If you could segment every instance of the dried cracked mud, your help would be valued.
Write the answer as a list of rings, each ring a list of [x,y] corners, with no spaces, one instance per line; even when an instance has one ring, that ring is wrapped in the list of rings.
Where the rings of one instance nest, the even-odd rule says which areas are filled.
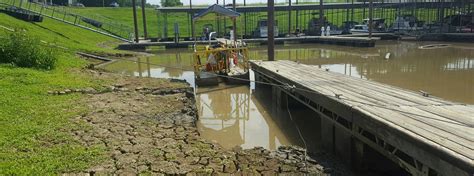
[[[72,173],[64,175],[135,175],[140,174],[163,175],[219,175],[223,174],[244,175],[304,174],[317,175],[325,175],[331,169],[325,168],[312,159],[306,156],[303,149],[296,147],[281,147],[275,151],[270,151],[262,148],[242,149],[237,147],[232,150],[225,150],[217,144],[206,140],[201,137],[196,127],[197,116],[193,89],[183,82],[174,80],[129,77],[100,72],[92,70],[92,75],[101,79],[114,80],[114,84],[101,91],[89,88],[75,91],[86,94],[87,98],[82,102],[87,104],[89,112],[73,119],[77,123],[85,123],[88,128],[71,132],[76,140],[87,146],[95,146],[100,145],[106,148],[106,158],[98,164],[80,173]]]

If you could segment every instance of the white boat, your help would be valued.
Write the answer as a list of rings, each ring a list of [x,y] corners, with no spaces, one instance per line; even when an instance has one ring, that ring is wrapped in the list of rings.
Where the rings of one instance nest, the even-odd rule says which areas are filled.
[[[268,29],[267,20],[265,19],[263,20],[258,21],[257,27],[255,31],[254,32],[254,36],[260,38],[264,38],[268,37]],[[279,33],[278,26],[278,22],[279,21],[275,20],[274,31],[274,37],[278,37]]]
[[[355,25],[351,30],[350,28],[350,32],[353,34],[356,33],[369,33],[369,27],[367,25],[363,24],[364,25]]]
[[[404,32],[417,31],[426,29],[426,26],[425,26],[423,21],[418,21],[415,16],[411,15],[405,15],[403,16],[399,16],[397,17],[392,25],[391,30],[395,32]]]
[[[385,19],[381,18],[373,18],[372,21],[373,27],[372,32],[375,33],[381,33],[386,32],[385,21]],[[350,30],[351,33],[369,33],[369,28],[368,23],[369,25],[369,19],[364,19],[363,23],[360,25],[353,25],[355,26],[351,29]]]

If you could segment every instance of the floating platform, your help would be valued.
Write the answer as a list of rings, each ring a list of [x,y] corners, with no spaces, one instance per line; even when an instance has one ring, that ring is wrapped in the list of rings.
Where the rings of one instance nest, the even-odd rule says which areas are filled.
[[[195,77],[195,84],[198,86],[217,86],[219,83],[219,79],[218,75],[212,73],[204,72],[200,72],[199,75],[199,77]]]
[[[275,44],[284,44],[285,42],[289,42],[296,43],[294,42],[305,43],[317,43],[328,44],[349,46],[362,47],[374,47],[377,40],[381,39],[376,37],[371,38],[363,37],[350,37],[328,36],[302,36],[300,37],[292,37],[274,38]],[[118,48],[125,50],[143,50],[150,46],[163,46],[167,48],[187,48],[192,46],[196,43],[193,41],[181,41],[179,42],[151,42],[129,43],[124,43],[119,45]],[[246,43],[250,43],[267,44],[267,38],[255,38],[253,39],[243,39],[240,40]],[[196,44],[200,45],[206,45],[210,43],[215,44],[219,42],[218,40],[212,40],[210,41],[197,41]]]
[[[306,114],[317,122],[312,130],[314,137],[321,140],[321,145],[326,151],[331,151],[349,164],[372,163],[381,162],[372,158],[369,153],[377,152],[383,157],[393,162],[413,175],[451,175],[468,176],[474,174],[474,105],[469,105],[448,101],[431,96],[425,93],[420,93],[324,70],[316,66],[301,64],[290,61],[250,61],[251,67],[255,74],[255,80],[282,86],[269,86],[270,90],[257,87],[255,91],[272,91],[272,101],[276,109],[280,108],[282,113],[286,113],[285,104],[290,101],[297,101],[314,112],[314,114]]]
[[[372,32],[372,37],[379,38],[377,39],[384,40],[395,40],[400,39],[400,36],[393,33],[386,33],[374,32],[373,34]],[[370,35],[367,33],[352,33],[354,34],[350,34],[338,35],[338,37],[367,37]]]
[[[417,39],[423,41],[439,41],[458,42],[463,42],[474,43],[474,33],[434,33],[430,34],[425,34],[418,37]]]

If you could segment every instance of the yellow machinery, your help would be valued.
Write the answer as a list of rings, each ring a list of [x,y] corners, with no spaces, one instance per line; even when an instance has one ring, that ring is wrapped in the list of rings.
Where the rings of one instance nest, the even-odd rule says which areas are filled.
[[[194,68],[195,74],[196,84],[200,86],[213,85],[217,85],[219,74],[223,78],[225,78],[226,82],[231,84],[247,82],[248,81],[243,81],[249,79],[248,73],[249,69],[248,60],[248,47],[230,47],[225,44],[220,42],[217,46],[205,46],[203,50],[196,50],[194,53]]]

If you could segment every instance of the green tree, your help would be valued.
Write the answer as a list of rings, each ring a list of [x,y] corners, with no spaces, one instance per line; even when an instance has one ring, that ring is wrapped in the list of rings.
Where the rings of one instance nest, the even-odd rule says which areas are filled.
[[[161,0],[161,6],[164,7],[170,7],[183,6],[183,3],[179,0]]]

